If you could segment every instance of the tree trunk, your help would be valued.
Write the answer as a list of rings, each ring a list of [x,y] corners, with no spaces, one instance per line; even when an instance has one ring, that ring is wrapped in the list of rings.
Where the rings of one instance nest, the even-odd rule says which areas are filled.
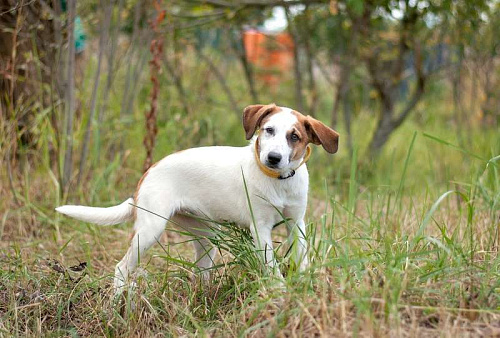
[[[342,97],[343,109],[344,119],[347,137],[347,145],[350,153],[352,154],[353,148],[352,140],[351,127],[352,109],[352,104],[347,94],[348,89],[348,85],[347,84]]]
[[[391,133],[401,125],[415,108],[423,96],[427,79],[427,75],[423,69],[423,62],[420,44],[418,40],[413,40],[414,52],[414,69],[416,78],[415,85],[415,89],[410,98],[405,99],[406,104],[399,114],[395,115],[395,108],[398,98],[396,94],[398,89],[397,85],[401,84],[401,73],[403,69],[396,65],[395,71],[390,78],[385,78],[384,65],[379,63],[378,55],[375,52],[366,58],[367,66],[374,88],[376,89],[380,98],[381,106],[381,112],[375,133],[370,143],[369,148],[371,156],[377,156],[383,146],[387,141]],[[403,57],[399,57],[396,63],[398,65]]]
[[[252,65],[248,61],[243,39],[243,31],[240,26],[238,30],[239,34],[238,39],[233,39],[233,48],[239,59],[244,71],[246,81],[248,85],[252,99],[254,103],[259,103],[259,98],[256,90]],[[228,33],[231,34],[231,32]]]
[[[347,48],[343,55],[341,55],[340,64],[340,75],[337,84],[337,91],[335,100],[332,111],[331,120],[332,129],[338,122],[339,111],[341,103],[347,100],[347,93],[350,81],[351,73],[357,58],[358,38],[359,32],[364,21],[357,19],[353,19],[352,22],[353,27],[350,31],[347,43]],[[344,118],[346,125],[349,129],[350,133],[351,110],[348,112],[344,112]],[[348,135],[348,139],[352,147],[352,136]],[[343,107],[346,107],[345,102]]]
[[[391,120],[390,116],[392,116],[392,112],[382,109],[381,116],[378,122],[373,136],[369,146],[369,156],[373,158],[379,155],[383,147],[388,140],[395,127]]]
[[[453,72],[451,72],[451,76],[453,97],[454,117],[456,125],[458,144],[464,147],[465,143],[463,137],[463,132],[462,128],[464,120],[463,118],[462,89],[462,77],[463,55],[463,47],[459,46],[458,58],[456,70]]]
[[[76,11],[76,0],[68,0],[68,22],[67,26],[68,34],[68,46],[67,69],[66,105],[66,125],[64,134],[65,142],[65,152],[63,170],[63,175],[61,185],[63,192],[68,190],[73,166],[72,151],[73,153],[73,121],[75,108],[74,95],[74,75],[75,53],[74,26]]]
[[[109,97],[111,89],[113,83],[114,75],[115,54],[118,36],[118,28],[121,22],[120,19],[121,13],[123,6],[123,0],[118,0],[118,8],[117,19],[110,31],[109,39],[110,43],[111,43],[107,60],[107,74],[105,87],[103,93],[102,101],[99,112],[98,117],[98,125],[96,129],[96,133],[95,152],[96,154],[95,159],[97,164],[100,159],[98,155],[101,151],[100,152],[101,138],[101,134],[104,115],[106,113],[108,113]],[[111,17],[113,13],[111,10]]]
[[[16,161],[20,154],[19,150],[27,148],[34,150],[25,152],[29,159],[36,151],[38,142],[41,135],[31,127],[37,118],[37,114],[43,109],[49,109],[57,142],[63,141],[64,120],[54,105],[65,97],[65,90],[62,79],[66,76],[65,65],[67,58],[62,32],[59,5],[59,1],[51,2],[24,0],[1,0],[0,5],[0,121],[10,119],[10,123],[0,123],[0,134],[5,135],[7,144],[1,144],[5,149],[10,146],[14,172],[16,172]],[[52,153],[53,159],[57,158],[58,145],[54,145]],[[60,50],[64,50],[64,56],[59,59]],[[61,182],[63,174],[61,170],[59,174]],[[22,148],[18,148],[18,141]],[[58,159],[51,163],[58,163]]]
[[[308,86],[309,98],[310,102],[307,113],[315,117],[315,112],[317,107],[318,101],[318,94],[314,77],[313,58],[314,53],[312,51],[309,37],[312,33],[309,24],[309,10],[306,4],[304,12],[306,18],[302,32],[305,33],[305,37],[303,34],[304,47],[305,51],[306,61],[308,76]]]
[[[304,102],[302,92],[302,76],[300,68],[299,60],[298,45],[298,37],[294,30],[290,16],[288,8],[286,8],[285,11],[289,33],[292,37],[293,41],[293,53],[294,65],[293,63],[294,73],[295,95],[297,110],[304,112]]]
[[[120,112],[120,116],[131,113],[125,109],[127,109],[127,103],[129,99],[131,83],[137,81],[133,76],[133,69],[132,65],[134,60],[135,52],[137,41],[139,26],[139,21],[141,16],[142,10],[142,1],[138,0],[134,8],[134,14],[132,35],[130,41],[129,53],[128,62],[129,65],[127,69],[126,79]],[[122,148],[122,146],[119,147]]]
[[[351,68],[347,63],[343,63],[342,67],[336,88],[335,101],[332,109],[331,118],[331,126],[333,129],[337,125],[340,107],[343,102],[346,98],[347,92],[348,86],[349,88],[349,83]],[[344,119],[346,116],[344,113]]]

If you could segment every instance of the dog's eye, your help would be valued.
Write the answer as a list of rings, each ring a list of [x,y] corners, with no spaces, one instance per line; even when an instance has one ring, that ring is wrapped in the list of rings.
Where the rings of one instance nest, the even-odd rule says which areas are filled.
[[[292,133],[290,137],[292,142],[296,142],[300,140],[300,139],[298,135],[294,133]]]
[[[273,133],[274,135],[274,128],[270,127],[266,128],[265,129],[265,130],[267,133],[272,135]]]

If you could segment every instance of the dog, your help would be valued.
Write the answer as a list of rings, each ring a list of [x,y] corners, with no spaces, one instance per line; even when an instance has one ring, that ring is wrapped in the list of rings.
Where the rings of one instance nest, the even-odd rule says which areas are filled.
[[[321,145],[329,153],[337,153],[339,134],[311,116],[306,116],[292,109],[271,104],[265,105],[259,104],[246,107],[243,113],[243,125],[249,145],[244,147],[217,146],[194,148],[171,154],[150,167],[140,180],[134,196],[119,205],[107,208],[68,205],[57,207],[56,211],[79,220],[104,225],[112,225],[135,219],[133,236],[128,251],[115,268],[114,286],[117,293],[125,286],[130,275],[136,268],[141,255],[160,239],[167,219],[196,236],[194,243],[197,264],[204,278],[209,278],[209,272],[213,265],[216,252],[209,239],[211,232],[207,225],[191,214],[218,222],[230,222],[248,228],[266,266],[280,274],[273,253],[271,234],[274,225],[286,218],[289,238],[297,245],[291,258],[301,271],[308,266],[305,217],[309,180],[306,164],[311,151],[310,144]]]

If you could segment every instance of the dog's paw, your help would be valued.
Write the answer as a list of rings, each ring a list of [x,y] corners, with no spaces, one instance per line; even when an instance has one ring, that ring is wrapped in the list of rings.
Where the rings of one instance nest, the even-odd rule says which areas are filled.
[[[299,272],[305,272],[309,267],[309,262],[307,258],[308,257],[304,257],[301,261],[299,265]]]
[[[285,278],[281,277],[283,276],[278,276],[280,277],[275,278],[274,282],[272,285],[273,290],[282,292],[287,290],[287,284]]]
[[[125,281],[125,280],[121,278],[115,277],[114,279],[114,283],[113,287],[115,296],[119,296],[123,294],[124,291],[130,292],[134,292],[137,288],[137,284],[135,282],[131,281]]]
[[[123,278],[117,277],[115,275],[113,286],[115,295],[119,295],[122,294],[125,289],[126,282]]]

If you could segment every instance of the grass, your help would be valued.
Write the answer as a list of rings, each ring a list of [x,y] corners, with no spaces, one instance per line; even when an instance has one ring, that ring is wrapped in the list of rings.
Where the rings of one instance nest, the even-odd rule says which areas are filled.
[[[428,100],[421,106],[432,118],[422,124],[415,118],[407,122],[392,137],[384,151],[374,163],[366,160],[367,131],[373,126],[372,116],[364,112],[355,118],[353,125],[354,152],[350,155],[344,147],[332,158],[316,147],[308,164],[311,175],[310,201],[307,214],[310,268],[301,274],[291,266],[283,226],[275,229],[278,255],[285,278],[284,287],[262,269],[247,231],[223,223],[213,242],[221,254],[209,285],[201,283],[193,263],[190,239],[169,225],[160,245],[156,245],[145,258],[137,275],[138,289],[118,300],[113,297],[111,288],[114,266],[127,249],[131,225],[100,227],[68,219],[54,213],[53,208],[62,203],[54,167],[50,160],[50,143],[54,136],[46,116],[38,118],[36,127],[43,136],[34,160],[25,160],[14,182],[19,205],[13,200],[6,174],[0,173],[2,197],[0,208],[0,336],[96,336],[150,336],[160,334],[170,336],[420,336],[492,336],[500,333],[500,269],[499,246],[500,190],[499,167],[500,140],[498,130],[472,125],[469,131],[472,142],[461,146],[453,129],[448,127],[447,98]],[[89,162],[96,163],[82,187],[71,193],[70,202],[97,205],[113,205],[130,195],[140,177],[142,125],[139,108],[128,131],[113,119],[102,127],[113,132],[101,134],[102,155],[93,154]],[[224,108],[215,103],[212,114],[188,117],[161,119],[156,154],[157,158],[183,147],[211,144],[244,144],[241,127],[234,116],[227,116]],[[128,135],[125,153],[112,157],[104,156],[123,135]],[[76,139],[81,139],[84,118],[77,126]],[[143,108],[148,98],[140,92],[138,105]],[[210,96],[216,97],[217,88],[207,88]],[[176,100],[163,102],[167,110]],[[286,91],[277,97],[287,102]],[[194,120],[200,123],[196,133]]]
[[[175,231],[167,231],[164,246],[157,246],[148,260],[141,265],[148,273],[138,277],[138,291],[118,303],[113,299],[110,288],[112,267],[125,251],[128,226],[104,229],[65,219],[61,221],[62,242],[54,240],[52,225],[31,207],[5,214],[3,224],[3,250],[1,255],[0,294],[1,332],[6,335],[152,335],[160,331],[170,335],[221,335],[225,336],[282,334],[367,335],[399,335],[482,334],[489,335],[498,332],[499,309],[498,206],[498,158],[489,162],[474,182],[462,185],[459,191],[448,191],[436,197],[428,190],[422,199],[403,192],[404,173],[395,191],[384,193],[359,190],[355,164],[351,168],[347,205],[330,195],[325,202],[312,199],[311,204],[322,204],[327,209],[308,215],[311,268],[303,274],[286,269],[286,292],[260,271],[252,253],[248,232],[226,227],[213,242],[223,254],[210,285],[201,285],[191,264],[190,251],[182,235]],[[74,272],[68,266],[88,262],[84,271]],[[411,146],[404,167],[411,165]],[[276,240],[283,241],[282,230]]]

